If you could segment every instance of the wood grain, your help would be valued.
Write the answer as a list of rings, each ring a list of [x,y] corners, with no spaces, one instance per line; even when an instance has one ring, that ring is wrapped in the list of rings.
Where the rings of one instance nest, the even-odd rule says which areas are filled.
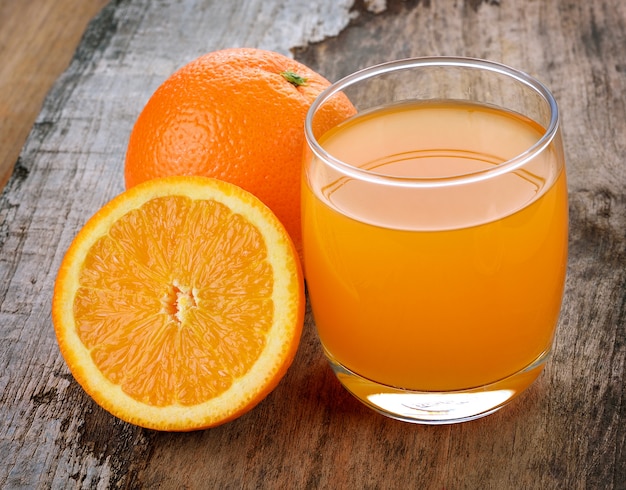
[[[107,5],[90,25],[68,69],[60,76],[47,98],[0,200],[0,326],[0,486],[8,488],[229,488],[626,489],[626,116],[626,4],[620,0],[572,1],[456,1],[319,2],[314,6],[298,0],[215,2],[196,0],[117,0]],[[528,392],[500,412],[472,423],[438,427],[414,426],[390,420],[366,410],[339,386],[322,357],[309,310],[302,343],[293,366],[276,390],[252,412],[222,427],[194,433],[174,434],[144,430],[116,420],[93,403],[74,382],[58,352],[50,319],[50,298],[57,267],[72,237],[91,214],[123,188],[122,170],[125,147],[132,124],[153,90],[178,67],[206,51],[242,44],[289,52],[332,80],[378,61],[410,56],[447,54],[483,57],[513,65],[539,78],[554,91],[561,110],[570,189],[570,258],[564,305],[552,357],[544,373]]]
[[[67,67],[81,38],[88,21],[105,5],[107,0],[26,0],[10,0],[0,2],[0,149],[0,188],[6,183],[47,92],[58,77]]]

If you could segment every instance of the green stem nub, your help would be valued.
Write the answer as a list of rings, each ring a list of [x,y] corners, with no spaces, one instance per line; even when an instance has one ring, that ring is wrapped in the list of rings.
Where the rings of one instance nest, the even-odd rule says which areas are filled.
[[[281,75],[290,83],[296,87],[303,86],[307,84],[308,79],[288,70],[288,71],[281,72]]]

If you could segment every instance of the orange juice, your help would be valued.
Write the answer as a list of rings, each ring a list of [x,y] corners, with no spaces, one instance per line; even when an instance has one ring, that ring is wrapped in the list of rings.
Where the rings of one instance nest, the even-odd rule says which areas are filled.
[[[561,302],[567,261],[567,190],[560,145],[550,146],[539,155],[510,172],[483,180],[479,172],[492,171],[526,150],[542,137],[544,129],[518,114],[469,103],[439,101],[425,103],[405,103],[357,115],[320,138],[321,146],[339,160],[389,178],[391,186],[361,180],[327,169],[309,154],[303,186],[303,233],[306,276],[318,334],[330,358],[362,377],[384,385],[422,391],[448,391],[474,388],[502,380],[533,365],[550,351]],[[403,185],[406,178],[451,180],[465,174],[465,184],[431,186]]]

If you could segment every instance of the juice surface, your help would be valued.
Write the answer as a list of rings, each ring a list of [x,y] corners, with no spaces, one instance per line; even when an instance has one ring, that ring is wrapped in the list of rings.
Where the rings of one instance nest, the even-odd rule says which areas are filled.
[[[526,368],[550,348],[560,308],[567,258],[567,193],[561,153],[549,148],[527,166],[493,180],[435,190],[383,187],[334,174],[312,161],[303,186],[303,231],[306,276],[319,337],[331,356],[358,375],[383,384],[423,391],[465,389],[495,382]],[[358,116],[328,133],[320,142],[331,154],[355,166],[398,177],[447,177],[492,168],[518,155],[540,138],[543,129],[517,115],[477,105],[440,103],[402,105]]]

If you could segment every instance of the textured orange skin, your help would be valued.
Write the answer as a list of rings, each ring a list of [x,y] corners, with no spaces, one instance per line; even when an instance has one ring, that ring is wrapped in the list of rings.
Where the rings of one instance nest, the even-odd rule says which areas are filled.
[[[311,103],[331,83],[308,67],[278,53],[250,48],[234,48],[209,53],[180,68],[155,91],[138,118],[131,134],[125,161],[125,180],[127,188],[152,178],[174,175],[202,175],[231,182],[254,194],[274,212],[286,228],[301,256],[300,201],[301,161],[304,141],[304,120]],[[338,97],[317,119],[316,132],[323,133],[354,113],[354,109],[346,97]],[[306,79],[305,85],[295,86],[280,74],[289,70]]]

